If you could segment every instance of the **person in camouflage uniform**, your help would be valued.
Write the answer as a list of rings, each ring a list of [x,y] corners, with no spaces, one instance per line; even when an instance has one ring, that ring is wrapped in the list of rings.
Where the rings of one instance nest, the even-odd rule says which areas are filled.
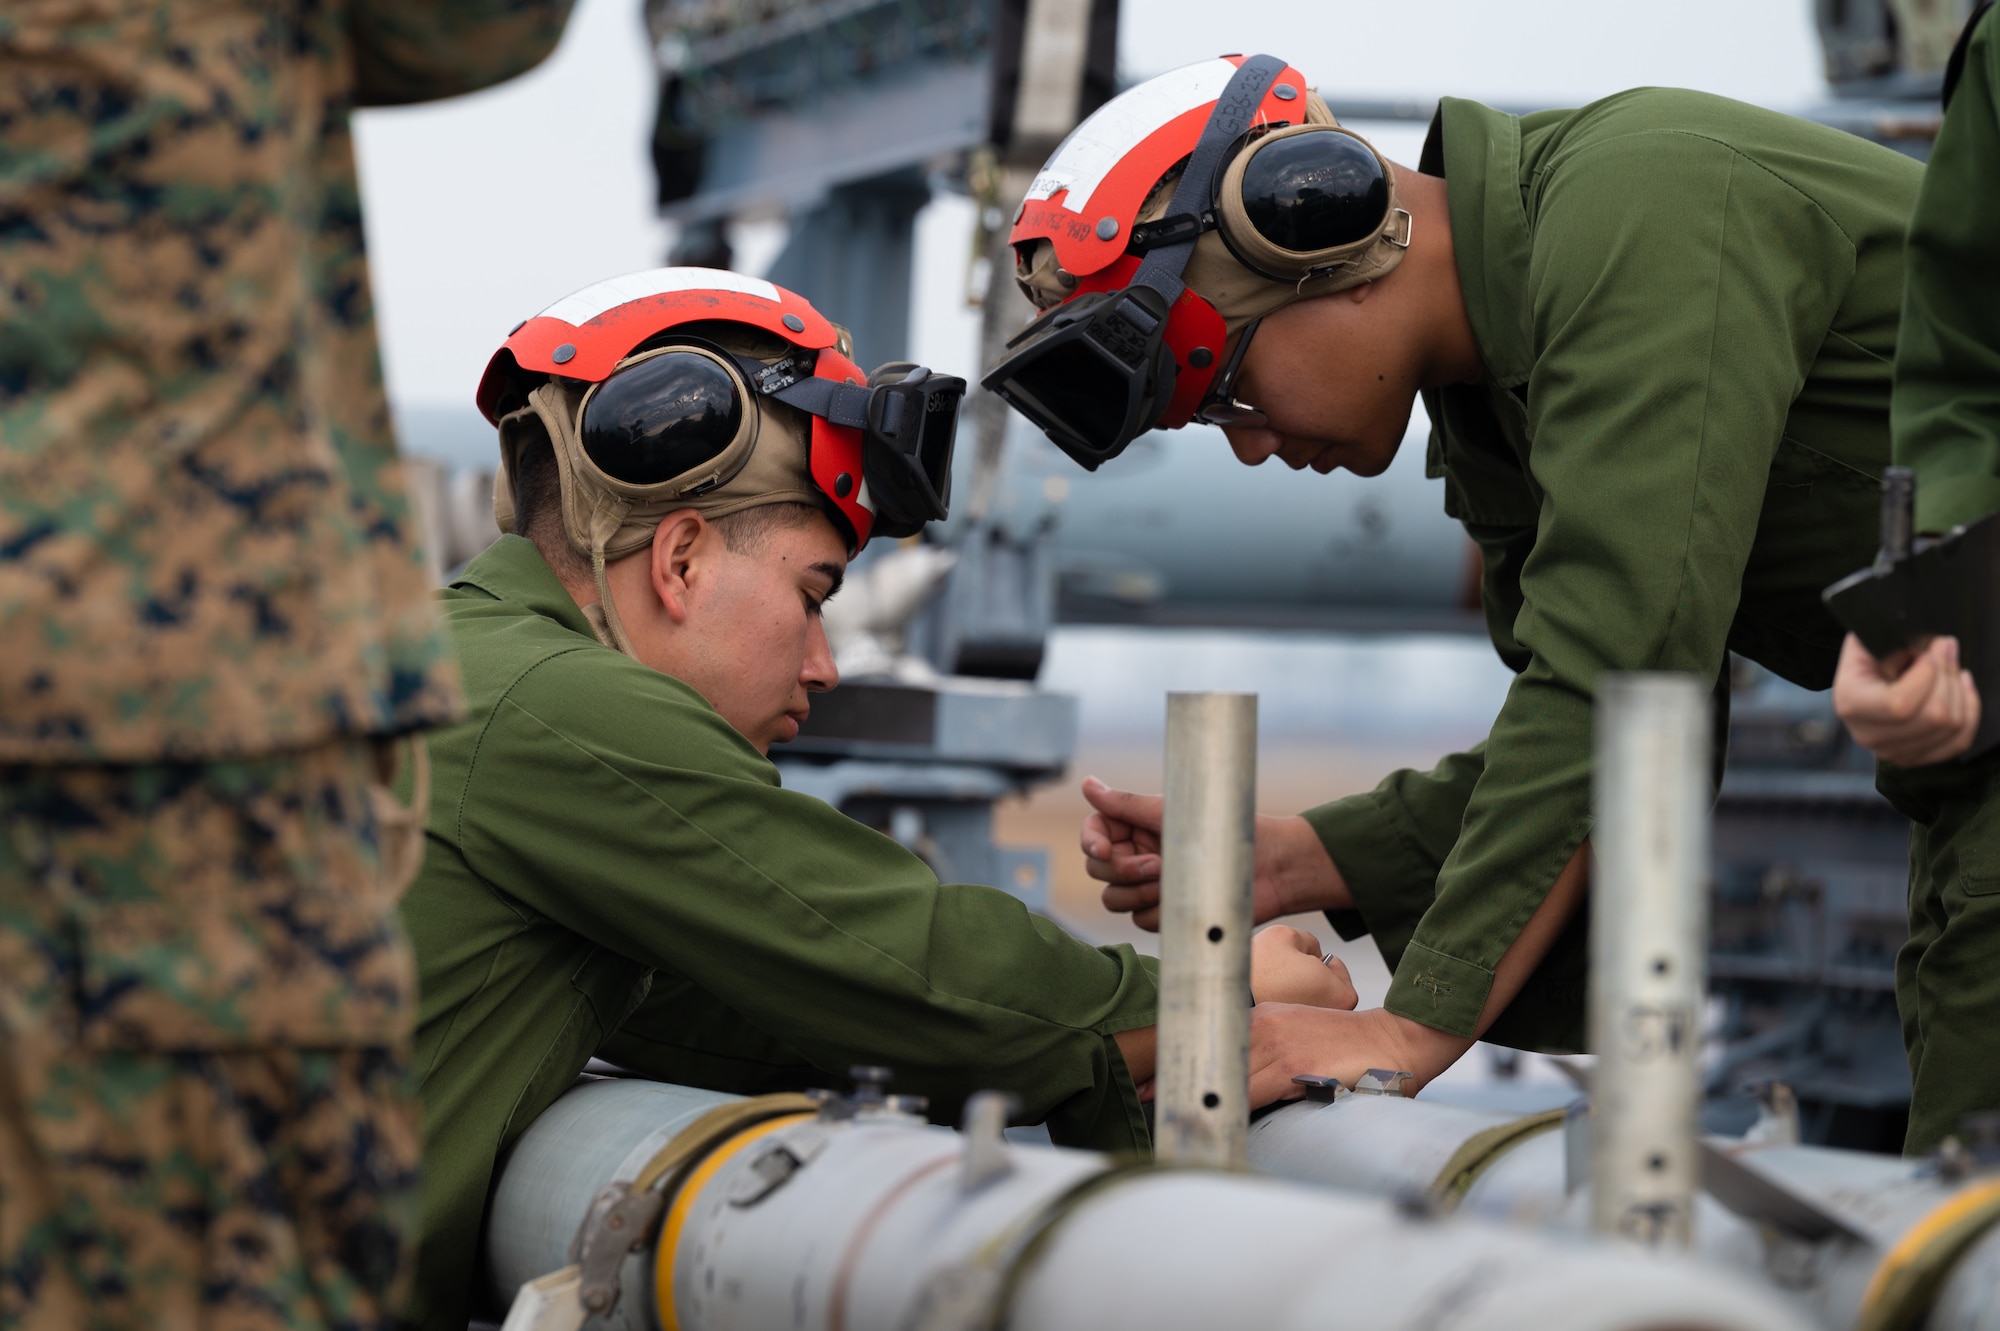
[[[0,1327],[382,1327],[392,1319],[409,1266],[418,1134],[407,1069],[414,977],[393,901],[415,868],[415,822],[381,788],[388,742],[457,715],[459,686],[429,598],[381,387],[349,127],[350,108],[446,96],[489,85],[536,64],[558,40],[571,0],[8,0],[0,17]]]

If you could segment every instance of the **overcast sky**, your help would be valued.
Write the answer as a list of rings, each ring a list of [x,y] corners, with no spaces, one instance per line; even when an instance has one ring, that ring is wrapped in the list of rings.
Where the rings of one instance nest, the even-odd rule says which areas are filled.
[[[513,323],[589,281],[661,262],[671,233],[654,215],[649,143],[655,89],[637,0],[581,0],[559,50],[542,67],[498,89],[432,105],[364,112],[356,120],[373,276],[391,395],[406,407],[467,403],[486,360]],[[1302,66],[1331,97],[1462,94],[1507,103],[1569,104],[1642,83],[1690,86],[1794,110],[1823,95],[1808,0],[1683,0],[1670,6],[1615,0],[1425,0],[1396,4],[1350,0],[1253,0],[1229,5],[1178,0],[1124,0],[1120,58],[1127,75],[1143,76],[1224,51],[1268,49]],[[944,200],[921,227],[914,351],[942,369],[969,372],[970,324],[962,303],[963,261],[972,211]],[[1390,156],[1413,156],[1416,132],[1393,129],[1378,135]]]

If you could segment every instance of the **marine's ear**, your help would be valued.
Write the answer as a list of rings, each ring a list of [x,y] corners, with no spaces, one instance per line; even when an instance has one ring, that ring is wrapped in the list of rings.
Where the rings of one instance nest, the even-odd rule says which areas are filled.
[[[720,538],[711,522],[695,509],[684,509],[668,514],[656,527],[648,553],[651,587],[664,613],[676,626],[685,624],[690,613],[693,584],[700,575],[698,557],[706,546]]]

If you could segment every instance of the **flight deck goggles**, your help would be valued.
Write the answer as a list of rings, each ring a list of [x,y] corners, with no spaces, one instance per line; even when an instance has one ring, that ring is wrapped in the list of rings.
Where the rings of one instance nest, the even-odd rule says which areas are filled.
[[[1089,173],[1065,157],[1100,149],[1084,125],[1050,161],[1036,185],[1051,202],[1040,206],[1033,191],[1013,238],[1023,257],[1023,284],[1047,307],[1052,277],[1069,290],[1008,343],[1008,354],[982,382],[1045,431],[1072,459],[1092,471],[1149,429],[1202,421],[1220,424],[1261,423],[1263,414],[1229,397],[1252,328],[1241,328],[1223,372],[1215,368],[1225,324],[1218,305],[1237,310],[1231,322],[1253,321],[1283,304],[1374,280],[1394,267],[1409,243],[1410,215],[1396,206],[1393,169],[1366,140],[1335,124],[1315,95],[1304,98],[1307,120],[1268,127],[1272,106],[1300,104],[1291,84],[1272,85],[1288,68],[1273,56],[1243,59],[1215,101],[1198,138],[1177,169],[1171,155],[1144,179],[1161,181],[1128,226],[1114,213],[1098,218],[1094,238],[1126,236],[1121,255],[1099,255],[1060,200]],[[1144,167],[1146,154],[1172,153],[1170,124],[1121,158]],[[1189,266],[1207,233],[1215,232],[1227,251]],[[1067,249],[1069,263],[1101,265],[1080,278],[1061,266]],[[1191,67],[1156,82],[1207,77],[1204,67]]]
[[[862,475],[875,516],[874,532],[894,537],[915,534],[926,522],[947,517],[956,421],[965,381],[903,364],[877,371],[886,381],[865,387],[813,377],[816,353],[798,349],[770,364],[694,338],[681,338],[672,346],[641,352],[583,394],[576,411],[572,463],[586,469],[599,486],[635,504],[698,499],[728,484],[748,464],[758,438],[756,399],[763,396],[863,433]]]

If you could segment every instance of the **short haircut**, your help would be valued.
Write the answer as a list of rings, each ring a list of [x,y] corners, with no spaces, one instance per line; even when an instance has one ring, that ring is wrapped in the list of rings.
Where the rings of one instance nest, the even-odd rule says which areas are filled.
[[[565,580],[587,582],[593,577],[590,557],[576,550],[567,537],[562,518],[561,485],[557,461],[545,427],[530,415],[535,436],[525,441],[517,451],[512,481],[515,503],[514,533],[531,541],[554,571]]]
[[[551,441],[536,420],[538,437],[527,440],[516,454],[518,474],[512,477],[515,500],[515,534],[531,540],[557,575],[587,583],[593,576],[590,557],[576,550],[568,538],[562,522],[560,476]],[[778,531],[806,527],[815,519],[832,522],[837,533],[844,530],[820,505],[789,501],[761,505],[710,519],[729,551],[740,555],[755,554],[770,536]]]

